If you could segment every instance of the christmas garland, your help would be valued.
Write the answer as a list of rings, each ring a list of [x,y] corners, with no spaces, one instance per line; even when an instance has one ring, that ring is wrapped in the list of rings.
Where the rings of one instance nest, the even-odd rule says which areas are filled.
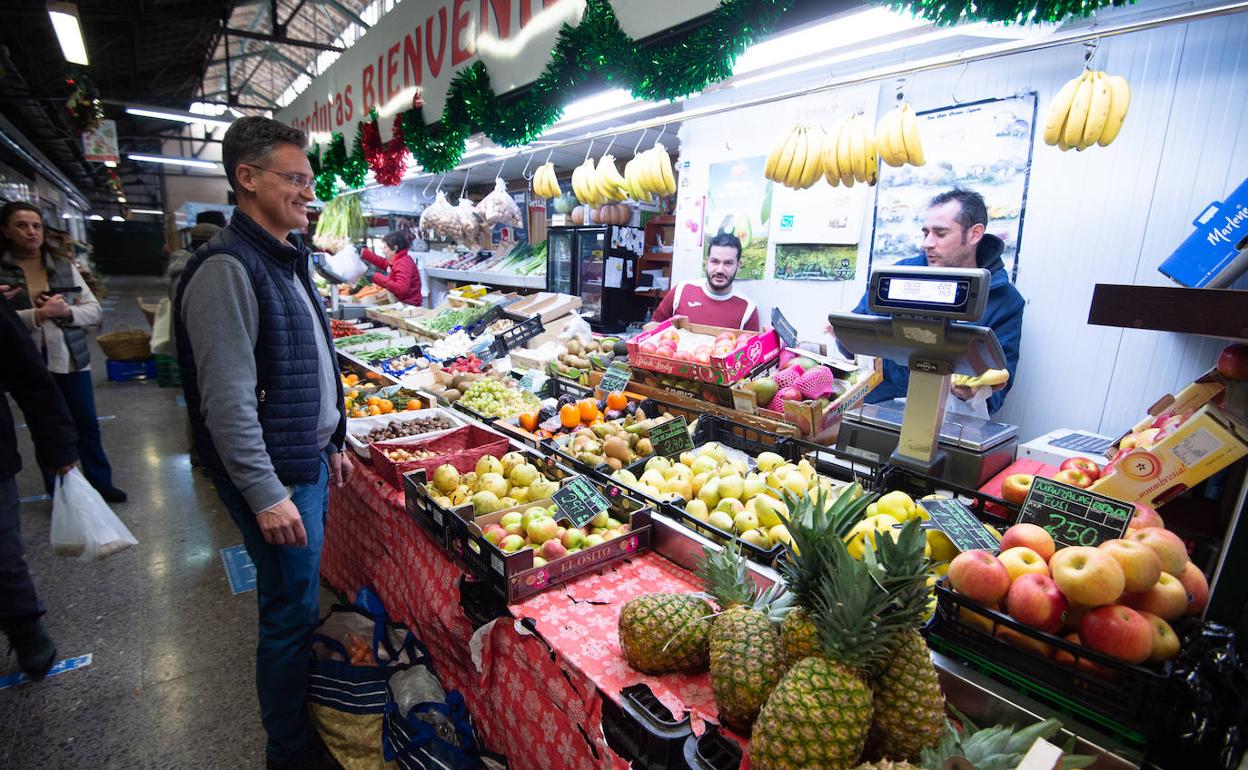
[[[983,21],[1010,24],[1024,24],[1046,22],[1056,22],[1069,18],[1082,18],[1091,16],[1099,9],[1110,6],[1117,7],[1133,4],[1133,0],[1024,0],[896,0],[885,4],[899,11],[913,14],[937,24],[950,25],[961,23]]]

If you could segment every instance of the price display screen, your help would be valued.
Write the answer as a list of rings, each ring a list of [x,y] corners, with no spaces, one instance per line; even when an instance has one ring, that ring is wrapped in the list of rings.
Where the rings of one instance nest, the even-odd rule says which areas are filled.
[[[944,281],[909,279],[899,279],[893,278],[887,288],[887,299],[911,302],[930,302],[948,305],[956,303],[958,299],[958,283],[954,281]]]

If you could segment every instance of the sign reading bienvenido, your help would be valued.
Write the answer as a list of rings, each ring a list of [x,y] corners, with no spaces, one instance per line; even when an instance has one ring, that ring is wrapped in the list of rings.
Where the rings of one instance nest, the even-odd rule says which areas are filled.
[[[686,418],[682,416],[671,419],[653,427],[648,431],[654,455],[666,457],[670,457],[693,449],[693,443],[688,431],[688,424]]]
[[[980,549],[995,552],[999,545],[999,540],[990,533],[969,508],[956,499],[919,500],[918,502],[929,514],[932,524],[945,534],[959,551]]]
[[[572,479],[552,495],[552,500],[562,514],[578,527],[583,527],[601,512],[608,510],[610,503],[586,478],[577,476]]]
[[[1134,511],[1133,504],[1091,492],[1087,490],[1037,476],[1034,480],[1022,507],[1017,523],[1034,523],[1044,528],[1062,546],[1095,546],[1104,541],[1123,537]]]

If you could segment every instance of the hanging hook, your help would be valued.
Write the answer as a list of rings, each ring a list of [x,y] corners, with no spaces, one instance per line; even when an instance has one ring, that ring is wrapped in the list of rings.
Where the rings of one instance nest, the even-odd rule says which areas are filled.
[[[532,177],[528,174],[528,170],[532,161],[534,157],[535,153],[531,153],[526,160],[526,163],[521,175],[523,179],[527,181],[531,181]]]
[[[593,144],[594,140],[590,139],[585,156],[585,160],[588,160],[592,151]]]
[[[633,154],[635,156],[637,155],[640,147],[643,142],[646,135],[648,129],[644,128],[643,127],[641,135],[634,149]]]
[[[462,188],[461,189],[460,199],[462,200],[465,196],[470,174],[470,167],[466,167],[464,170],[465,174]]]
[[[1099,47],[1101,39],[1098,37],[1089,41],[1085,41],[1084,45],[1085,49],[1084,58],[1084,71],[1090,69],[1092,59],[1096,53]]]
[[[605,155],[609,153],[613,145],[616,138],[617,138],[618,134],[613,134],[610,140],[606,149],[603,154]]]
[[[428,196],[428,192],[430,187],[437,178],[437,174],[431,175],[429,180],[424,187],[421,192],[422,198]]]
[[[669,123],[665,122],[656,137],[654,142],[654,146],[657,146],[659,142],[665,133]]]
[[[504,158],[500,163],[500,166],[496,174],[496,179],[501,179],[503,176],[503,172],[508,158]]]
[[[546,159],[546,163],[550,163],[553,153],[556,147],[552,144],[550,148]]]

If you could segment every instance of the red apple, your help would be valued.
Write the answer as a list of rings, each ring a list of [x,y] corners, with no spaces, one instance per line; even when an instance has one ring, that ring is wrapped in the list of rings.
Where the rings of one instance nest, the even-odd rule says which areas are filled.
[[[483,530],[483,536],[494,545],[498,545],[509,533],[500,525],[496,523],[487,525]]]
[[[1094,482],[1101,474],[1101,467],[1093,460],[1086,457],[1075,457],[1065,460],[1060,466],[1059,470],[1064,470],[1073,469],[1082,471],[1090,477]]]
[[[1141,449],[1148,449],[1160,440],[1162,432],[1161,428],[1149,428],[1138,432],[1135,436],[1135,447]]]
[[[560,558],[567,556],[568,550],[559,539],[552,539],[544,542],[541,547],[540,555],[549,561],[553,561]]]
[[[1002,484],[1001,495],[1004,500],[1016,505],[1022,505],[1029,491],[1034,478],[1033,474],[1012,474],[1004,479]]]
[[[1014,580],[1009,589],[1006,600],[1007,611],[1018,621],[1028,626],[1044,632],[1054,633],[1062,627],[1064,614],[1069,603],[1050,576],[1042,574],[1032,573],[1023,575]]]
[[[1189,561],[1182,572],[1176,576],[1184,587],[1187,595],[1188,604],[1185,614],[1192,615],[1199,615],[1204,609],[1207,603],[1209,594],[1209,587],[1207,579],[1203,572],[1194,563]]]
[[[1152,649],[1148,658],[1148,662],[1159,663],[1172,659],[1178,655],[1181,646],[1180,641],[1170,625],[1166,620],[1150,612],[1144,611],[1140,613],[1149,623],[1153,631],[1153,642]]]
[[[1156,584],[1162,573],[1161,562],[1154,551],[1144,544],[1124,539],[1113,539],[1101,543],[1098,548],[1108,553],[1116,559],[1124,572],[1125,580],[1124,591],[1131,593],[1140,593],[1148,590]]]
[[[959,554],[951,561],[948,572],[948,578],[954,590],[981,604],[994,605],[1004,598],[1010,586],[1010,576],[1005,566],[992,554],[983,550],[969,550]]]
[[[683,350],[677,350],[673,356],[675,360],[687,362],[694,362],[694,357],[691,352]]]
[[[1005,550],[1020,546],[1028,548],[1035,552],[1046,562],[1052,557],[1055,551],[1055,543],[1048,531],[1038,525],[1029,523],[1020,523],[1010,527],[1003,533],[1000,545],[1001,549]]]
[[[996,632],[996,636],[1012,645],[1031,652],[1045,658],[1052,657],[1054,650],[1052,646],[1034,637],[1019,632],[1006,626],[1000,626]]]
[[[1016,546],[1001,552],[998,556],[999,561],[1004,564],[1010,577],[1011,581],[1016,581],[1023,575],[1032,574],[1049,575],[1049,569],[1047,563],[1036,551],[1024,546]]]
[[[1052,576],[1061,591],[1072,603],[1090,607],[1095,607],[1116,601],[1122,593],[1125,583],[1125,574],[1114,557],[1094,547],[1072,546],[1056,551],[1049,564]]]
[[[1077,468],[1067,468],[1059,471],[1053,476],[1053,480],[1076,487],[1083,488],[1089,487],[1093,482],[1093,478],[1087,473]]]
[[[1248,345],[1241,343],[1234,343],[1223,349],[1219,356],[1217,363],[1218,372],[1228,380],[1239,381],[1248,380]]]
[[[1135,512],[1128,524],[1128,529],[1142,529],[1152,527],[1164,528],[1165,526],[1163,519],[1154,507],[1141,503],[1135,503]]]
[[[639,351],[645,354],[656,354],[658,350],[658,346],[654,343],[650,341],[640,343],[639,347]]]
[[[1144,662],[1152,653],[1154,637],[1153,627],[1145,617],[1133,609],[1115,604],[1095,608],[1085,615],[1079,633],[1084,644],[1090,648],[1129,663],[1136,664]]]
[[[1157,583],[1144,592],[1123,594],[1122,603],[1137,610],[1150,612],[1168,621],[1173,621],[1184,615],[1188,608],[1188,601],[1186,588],[1177,578],[1163,571]]]
[[[1108,680],[1116,680],[1116,672],[1109,669],[1101,664],[1081,656],[1078,660],[1078,668],[1085,673],[1089,673]],[[1076,662],[1075,656],[1065,650],[1057,648],[1054,655],[1055,662],[1068,666],[1075,666]],[[1071,632],[1062,637],[1067,641],[1081,646],[1085,646],[1077,632]]]
[[[1142,529],[1131,530],[1126,533],[1126,539],[1141,543],[1153,549],[1157,554],[1161,561],[1163,571],[1176,575],[1181,573],[1189,560],[1186,547],[1182,540],[1171,531],[1154,527],[1150,527]]]

